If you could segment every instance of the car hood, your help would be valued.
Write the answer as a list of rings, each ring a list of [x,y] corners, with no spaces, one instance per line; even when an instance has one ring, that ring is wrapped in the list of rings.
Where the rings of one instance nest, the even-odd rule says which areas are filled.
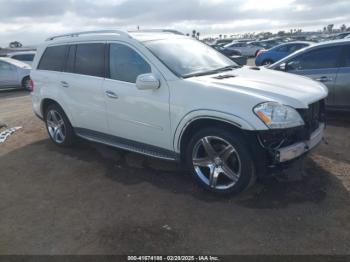
[[[268,69],[261,67],[254,67],[244,66],[244,67],[230,71],[222,72],[218,74],[189,78],[188,80],[192,81],[212,87],[211,90],[215,90],[215,88],[228,90],[231,93],[242,93],[257,97],[264,101],[274,101],[297,108],[307,108],[309,104],[315,102],[324,98],[328,95],[328,91],[327,87],[320,83],[305,77],[295,75]]]

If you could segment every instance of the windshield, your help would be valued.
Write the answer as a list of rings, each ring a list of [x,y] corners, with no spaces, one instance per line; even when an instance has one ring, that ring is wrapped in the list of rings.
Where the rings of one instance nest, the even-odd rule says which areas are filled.
[[[230,67],[238,67],[238,65],[228,58],[211,47],[196,40],[180,38],[182,39],[168,39],[149,41],[144,43],[151,51],[159,59],[173,72],[178,76],[185,77],[215,73],[214,70],[226,69]]]

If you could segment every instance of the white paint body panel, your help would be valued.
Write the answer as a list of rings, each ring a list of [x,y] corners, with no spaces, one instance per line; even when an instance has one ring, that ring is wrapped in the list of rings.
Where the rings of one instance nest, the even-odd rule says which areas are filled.
[[[124,37],[113,35],[94,35],[59,39],[47,42],[39,48],[33,63],[33,69],[31,75],[35,86],[33,94],[33,108],[38,115],[42,117],[41,104],[44,98],[50,98],[56,101],[62,106],[72,123],[73,127],[81,127],[174,151],[179,152],[179,140],[184,130],[192,121],[202,118],[216,119],[233,124],[244,130],[266,130],[267,128],[259,118],[253,113],[253,109],[257,104],[268,101],[274,101],[297,108],[306,108],[311,103],[327,97],[327,89],[322,85],[306,78],[266,69],[255,70],[245,67],[220,74],[232,74],[232,78],[216,79],[212,75],[183,79],[176,76],[149,51],[142,43],[130,37]],[[152,68],[152,72],[160,82],[160,88],[152,90],[138,90],[134,84],[107,79],[63,73],[51,72],[36,69],[45,46],[79,42],[117,42],[129,45],[145,58]],[[119,97],[115,99],[107,98],[105,91],[112,91]],[[69,82],[70,88],[65,88],[60,85],[60,81]],[[173,38],[184,37],[167,34],[161,36]]]

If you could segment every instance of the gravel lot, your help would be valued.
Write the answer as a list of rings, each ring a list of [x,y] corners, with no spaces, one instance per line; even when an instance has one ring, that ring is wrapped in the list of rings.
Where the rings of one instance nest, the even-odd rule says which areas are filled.
[[[346,114],[330,115],[324,143],[306,159],[306,178],[294,181],[279,181],[275,179],[265,179],[238,197],[220,198],[204,191],[194,184],[191,177],[176,164],[149,158],[81,140],[73,149],[62,149],[55,146],[49,141],[43,123],[32,114],[30,96],[25,91],[0,92],[0,119],[10,126],[24,126],[0,146],[0,254],[202,254],[350,254],[350,118]]]

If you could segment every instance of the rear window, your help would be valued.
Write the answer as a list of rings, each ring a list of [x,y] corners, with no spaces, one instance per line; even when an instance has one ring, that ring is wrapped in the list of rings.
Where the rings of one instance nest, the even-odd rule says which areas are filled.
[[[67,46],[53,46],[51,47],[47,47],[40,61],[38,68],[40,70],[61,71],[62,71],[66,54]]]
[[[20,61],[33,61],[34,57],[34,54],[24,54],[20,55],[16,55],[12,56],[12,58]]]
[[[79,44],[76,49],[75,56],[75,70],[74,68],[75,73],[86,75],[101,77],[104,77],[104,60],[105,44],[101,43],[94,43],[92,44]]]

